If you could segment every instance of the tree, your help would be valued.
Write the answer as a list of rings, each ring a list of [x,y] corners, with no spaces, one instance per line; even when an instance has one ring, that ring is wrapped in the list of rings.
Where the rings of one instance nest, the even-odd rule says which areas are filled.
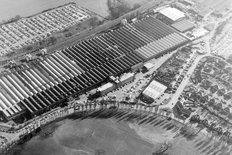
[[[57,41],[57,38],[53,36],[51,36],[49,40],[50,40],[50,43],[54,45]]]
[[[215,123],[211,123],[209,126],[209,129],[212,131],[214,131],[216,127],[216,124]]]
[[[191,122],[195,123],[199,123],[201,120],[200,121],[200,116],[198,115],[193,115],[190,119]]]
[[[224,134],[223,133],[222,128],[221,127],[217,127],[216,129],[215,127],[215,131],[220,135]]]
[[[101,23],[100,22],[97,17],[93,17],[89,19],[89,25],[95,27],[93,26],[97,26]]]
[[[231,133],[229,131],[225,131],[223,134],[224,136],[229,137],[230,137]]]
[[[228,119],[232,120],[232,113],[229,113],[228,115]]]
[[[209,127],[209,124],[207,119],[202,120],[201,122],[205,127]]]

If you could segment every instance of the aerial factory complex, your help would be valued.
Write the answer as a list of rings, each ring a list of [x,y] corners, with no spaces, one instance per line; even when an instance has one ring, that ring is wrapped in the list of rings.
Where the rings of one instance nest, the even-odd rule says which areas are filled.
[[[162,55],[173,50],[182,45],[186,44],[189,40],[161,21],[153,17],[148,17],[134,23],[125,25],[85,40],[75,45],[54,53],[45,57],[41,60],[34,61],[15,67],[12,72],[1,75],[0,81],[2,90],[0,90],[2,117],[7,119],[9,119],[25,112],[33,114],[41,113],[43,110],[56,105],[57,103],[73,94],[82,93],[88,90],[109,80],[109,76],[116,76],[126,72],[139,70],[145,61]]]
[[[225,155],[231,152],[232,139],[231,135],[232,115],[231,111],[232,95],[231,77],[232,73],[231,58],[220,55],[219,48],[226,49],[217,37],[218,29],[224,21],[229,20],[232,15],[229,9],[224,13],[218,15],[217,11],[209,8],[208,13],[203,14],[198,10],[197,3],[190,0],[180,0],[156,4],[149,1],[147,7],[138,8],[135,17],[128,13],[124,16],[113,20],[107,20],[96,26],[92,26],[83,33],[73,34],[67,37],[66,42],[56,42],[54,46],[47,45],[35,51],[26,53],[24,59],[14,57],[5,61],[9,63],[0,69],[0,153],[6,153],[19,143],[24,142],[28,135],[33,135],[39,131],[41,127],[55,120],[79,113],[90,114],[94,112],[115,109],[128,112],[125,117],[131,118],[130,113],[141,111],[141,122],[151,123],[154,117],[161,116],[163,125],[170,130],[175,127],[174,137],[182,136],[190,141],[195,138],[208,137],[205,144],[201,143],[193,146],[197,154],[210,154],[210,152],[217,154],[223,147]],[[78,31],[82,23],[95,19],[96,14],[73,3],[69,3],[56,8],[47,10],[33,16],[24,18],[0,25],[0,56],[5,56],[10,53],[20,54],[19,50],[52,37],[57,37],[59,32],[75,32],[68,30],[72,28]],[[168,150],[169,145],[165,145],[157,153]],[[218,148],[213,146],[216,141]]]

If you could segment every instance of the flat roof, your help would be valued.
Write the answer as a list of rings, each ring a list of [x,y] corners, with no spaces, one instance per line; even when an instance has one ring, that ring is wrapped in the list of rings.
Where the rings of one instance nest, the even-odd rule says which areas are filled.
[[[146,64],[145,62],[144,67],[149,70],[150,69],[154,67],[154,64],[153,64],[149,62],[147,63]]]
[[[165,8],[159,11],[159,13],[160,13],[165,16],[169,18],[174,21],[175,21],[181,18],[184,18],[185,16],[184,12],[181,11],[175,8],[169,7],[167,8]]]
[[[154,80],[149,84],[149,85],[143,92],[143,94],[152,98],[155,99],[163,93],[164,93],[164,92],[167,88],[166,86]]]
[[[206,35],[209,31],[204,28],[201,28],[197,29],[192,33],[194,36],[196,38]]]
[[[99,87],[97,90],[98,91],[102,92],[103,91],[112,87],[113,87],[114,84],[109,82],[110,83],[107,83]]]
[[[123,74],[120,78],[120,81],[123,81],[128,79],[134,76],[134,73],[125,73],[127,74]]]

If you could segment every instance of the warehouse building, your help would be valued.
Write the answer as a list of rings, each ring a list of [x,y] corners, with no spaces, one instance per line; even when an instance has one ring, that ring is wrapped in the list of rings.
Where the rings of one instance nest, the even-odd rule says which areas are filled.
[[[145,63],[143,68],[143,72],[147,72],[148,71],[154,67],[154,64],[153,64],[149,62],[147,63]]]
[[[204,28],[200,28],[195,30],[192,32],[192,36],[193,35],[195,39],[198,38],[199,38],[207,34],[208,33],[210,32]]]
[[[181,20],[185,18],[185,16],[184,12],[181,11],[175,8],[170,7],[166,7],[168,8],[165,8],[159,11],[158,16],[157,14],[157,18],[166,23],[167,24],[173,24],[173,23]]]
[[[147,17],[142,20],[119,27],[114,30],[102,33],[82,41],[77,44],[53,53],[44,57],[40,60],[36,59],[24,64],[17,66],[9,73],[0,76],[0,111],[2,111],[2,115],[9,120],[24,112],[32,117],[36,115],[37,116],[43,113],[64,103],[64,101],[72,95],[76,96],[98,87],[103,83],[108,81],[110,76],[116,77],[131,70],[136,70],[140,68],[144,62],[157,56],[176,49],[182,45],[186,44],[189,40],[161,21],[153,17]],[[115,89],[115,85],[107,84],[97,89],[104,96],[106,93]],[[123,84],[133,79],[130,75],[124,75],[120,78]]]
[[[118,87],[120,87],[124,85],[133,81],[135,77],[135,74],[133,73],[127,73],[123,74],[122,76],[120,76],[119,80]]]
[[[162,93],[164,93],[167,88],[166,86],[154,80],[153,80],[143,92],[142,94],[144,97],[151,98],[154,100],[158,98]]]
[[[103,96],[112,91],[117,87],[112,83],[110,82],[108,83],[107,83],[101,86],[97,89],[97,94],[99,92],[101,96]]]
[[[188,31],[190,31],[195,28],[195,24],[194,24],[188,20],[187,19],[183,19],[185,20],[182,20],[171,25],[173,28],[182,33],[184,33]]]

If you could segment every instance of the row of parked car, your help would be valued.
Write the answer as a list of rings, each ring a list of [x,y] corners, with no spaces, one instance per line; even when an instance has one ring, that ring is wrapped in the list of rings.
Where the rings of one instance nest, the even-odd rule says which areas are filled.
[[[10,52],[35,43],[41,40],[43,40],[50,36],[52,34],[65,29],[83,21],[91,16],[88,11],[78,6],[74,3],[72,3],[64,6],[53,9],[31,17],[19,19],[18,21],[7,24],[2,25],[0,28],[0,56],[1,56]]]

